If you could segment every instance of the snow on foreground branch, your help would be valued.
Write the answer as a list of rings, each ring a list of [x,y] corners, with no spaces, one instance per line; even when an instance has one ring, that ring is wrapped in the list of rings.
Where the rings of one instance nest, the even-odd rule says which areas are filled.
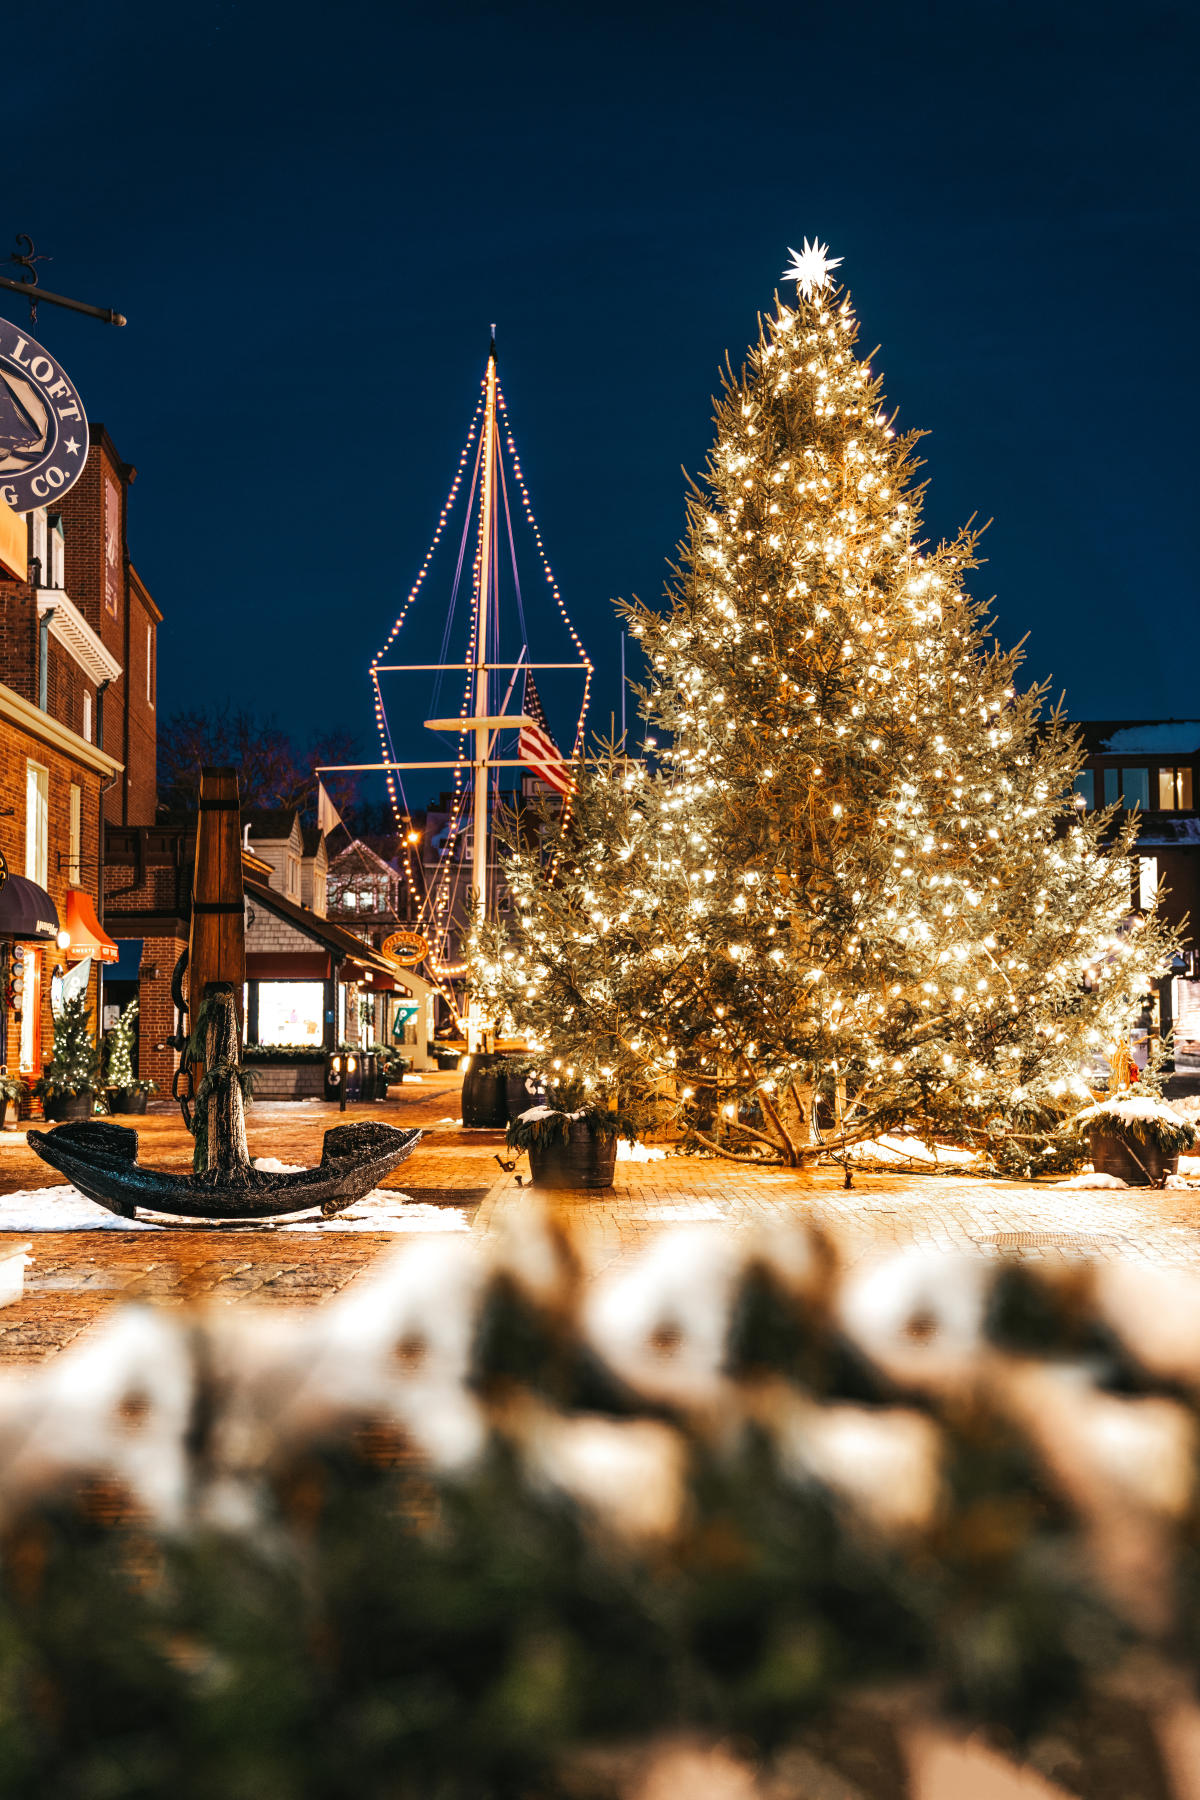
[[[33,1373],[0,1381],[0,1762],[7,1795],[96,1792],[105,1766],[143,1771],[123,1792],[444,1795],[627,1794],[629,1746],[681,1731],[753,1744],[764,1770],[861,1744],[862,1720],[840,1738],[838,1720],[867,1708],[875,1735],[921,1720],[961,1719],[1036,1760],[1067,1743],[1085,1771],[1108,1692],[1186,1692],[1200,1656],[1193,1596],[1200,1567],[1196,1392],[1200,1379],[1200,1292],[1193,1281],[1112,1264],[1030,1265],[912,1253],[846,1266],[829,1239],[802,1229],[754,1237],[699,1229],[666,1236],[597,1282],[559,1229],[534,1219],[490,1253],[457,1240],[414,1244],[321,1309],[196,1313],[126,1307]]]

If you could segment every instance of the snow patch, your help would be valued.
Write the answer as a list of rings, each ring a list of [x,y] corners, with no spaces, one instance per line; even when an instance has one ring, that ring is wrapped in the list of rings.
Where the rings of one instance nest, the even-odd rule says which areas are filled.
[[[471,1227],[463,1209],[410,1202],[400,1190],[375,1189],[344,1212],[330,1219],[308,1218],[278,1224],[265,1220],[260,1228],[304,1232],[373,1231],[383,1233],[466,1233]],[[141,1231],[160,1229],[158,1225],[139,1220],[125,1220],[94,1203],[70,1185],[59,1185],[0,1196],[0,1233],[25,1233],[96,1230]]]
[[[1092,1190],[1127,1189],[1128,1184],[1121,1178],[1105,1173],[1086,1171],[1078,1175],[1055,1184],[1056,1187],[1077,1190]]]
[[[1129,726],[1116,730],[1104,743],[1103,748],[1106,753],[1148,752],[1167,751],[1193,754],[1200,745],[1200,721],[1183,720]]]
[[[849,1147],[846,1153],[849,1157],[889,1162],[916,1162],[928,1165],[970,1164],[977,1160],[979,1154],[972,1149],[943,1145],[929,1146],[913,1136],[885,1135],[877,1139],[865,1140]]]
[[[617,1154],[617,1162],[645,1162],[665,1159],[667,1152],[659,1147],[643,1145],[640,1141],[631,1144],[623,1139],[618,1141]]]
[[[1174,1126],[1185,1127],[1191,1122],[1164,1101],[1149,1095],[1123,1094],[1083,1109],[1074,1117],[1073,1124],[1078,1125],[1088,1122],[1103,1123],[1106,1119],[1126,1120],[1161,1121]]]
[[[259,1171],[286,1174],[304,1172],[308,1165],[292,1165],[273,1157],[257,1157],[252,1159],[252,1166]]]

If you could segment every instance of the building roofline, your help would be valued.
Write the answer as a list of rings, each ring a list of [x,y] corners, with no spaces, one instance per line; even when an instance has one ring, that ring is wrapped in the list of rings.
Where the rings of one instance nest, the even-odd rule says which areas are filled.
[[[245,893],[316,941],[380,973],[393,976],[397,973],[397,966],[368,943],[334,922],[286,899],[275,889],[247,875],[244,879]]]
[[[123,771],[124,765],[104,752],[5,685],[0,682],[0,716],[55,749],[88,767],[100,775],[115,776]]]

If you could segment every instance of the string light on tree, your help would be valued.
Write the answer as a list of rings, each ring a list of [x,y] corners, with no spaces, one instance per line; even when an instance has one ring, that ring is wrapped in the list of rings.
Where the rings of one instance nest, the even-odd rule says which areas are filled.
[[[923,541],[917,433],[896,433],[877,372],[856,354],[857,322],[825,244],[806,238],[787,271],[798,298],[765,319],[742,372],[724,382],[713,449],[688,506],[687,530],[664,611],[634,601],[621,609],[647,658],[646,739],[658,766],[629,780],[627,759],[602,754],[589,762],[558,840],[555,881],[518,845],[510,867],[523,899],[514,925],[478,946],[507,1015],[601,1082],[589,1045],[601,1045],[625,1092],[668,1094],[694,1139],[728,1157],[796,1162],[811,1154],[812,1107],[839,1152],[902,1121],[1032,1163],[1037,1141],[1080,1093],[1089,1055],[1125,1034],[1173,940],[1154,912],[1130,927],[1134,823],[1076,810],[1071,789],[1082,752],[1064,718],[1046,710],[1046,687],[1020,684],[1021,655],[996,648],[988,612],[967,590],[980,556],[972,527],[936,546]]]

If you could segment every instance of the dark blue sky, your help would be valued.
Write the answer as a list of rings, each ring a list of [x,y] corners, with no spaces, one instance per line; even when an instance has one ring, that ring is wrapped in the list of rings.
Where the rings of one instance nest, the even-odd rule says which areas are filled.
[[[162,608],[162,709],[224,697],[272,711],[290,728],[357,727],[372,754],[367,666],[407,592],[445,492],[478,386],[490,319],[499,321],[504,379],[538,514],[566,599],[599,667],[594,725],[617,707],[615,594],[657,596],[682,523],[683,477],[706,453],[717,366],[727,347],[738,362],[791,245],[817,232],[838,255],[903,426],[925,426],[932,529],[993,516],[982,577],[1009,640],[1030,632],[1029,673],[1054,675],[1079,717],[1193,712],[1200,624],[1195,603],[1196,355],[1195,10],[1187,5],[989,3],[586,6],[203,3],[71,0],[5,20],[0,250],[22,229],[54,256],[43,282],[126,311],[124,332],[43,308],[39,330],[139,472],[132,508],[133,554]]]

